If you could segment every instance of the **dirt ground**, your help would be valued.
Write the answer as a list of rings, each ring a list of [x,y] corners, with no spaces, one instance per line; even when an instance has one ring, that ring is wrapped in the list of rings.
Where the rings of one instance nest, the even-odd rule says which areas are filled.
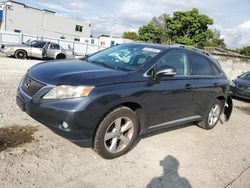
[[[19,81],[28,68],[40,61],[36,60],[18,60],[1,56],[0,58],[0,128],[15,131],[10,133],[17,142],[19,138],[15,137],[18,131],[32,127],[32,131],[26,131],[25,135],[30,138],[22,144],[15,147],[8,147],[1,151],[0,149],[0,187],[4,188],[21,187],[93,187],[108,188],[113,187],[117,188],[158,187],[196,187],[200,188],[223,187],[250,187],[250,114],[249,116],[250,103],[242,101],[234,100],[234,104],[238,108],[234,108],[230,122],[220,124],[212,130],[206,131],[195,126],[188,126],[166,132],[142,139],[132,151],[125,155],[115,160],[105,160],[101,158],[91,149],[81,148],[56,135],[44,126],[32,119],[20,110],[15,103],[15,96]],[[0,138],[0,145],[9,142],[3,139]]]

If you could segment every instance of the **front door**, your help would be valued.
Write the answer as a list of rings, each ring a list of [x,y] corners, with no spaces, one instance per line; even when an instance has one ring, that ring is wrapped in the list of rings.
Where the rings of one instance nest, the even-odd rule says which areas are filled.
[[[148,97],[148,103],[150,104],[150,108],[149,127],[155,127],[163,125],[168,122],[179,120],[184,118],[188,118],[194,116],[194,110],[192,106],[192,92],[190,88],[190,84],[189,67],[188,57],[185,51],[180,50],[176,50],[168,53],[160,60],[156,63],[155,68],[156,72],[161,66],[172,68],[176,71],[176,75],[172,76],[163,76],[149,88],[150,90]]]
[[[45,48],[47,43],[48,42],[40,41],[32,45],[31,54],[32,57],[38,58],[42,59],[43,57],[44,46]]]

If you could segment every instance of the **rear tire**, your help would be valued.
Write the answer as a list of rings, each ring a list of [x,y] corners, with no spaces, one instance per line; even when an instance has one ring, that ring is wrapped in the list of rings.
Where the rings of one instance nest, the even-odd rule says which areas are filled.
[[[14,55],[16,59],[26,59],[27,58],[27,54],[25,50],[17,50]]]
[[[209,130],[215,127],[220,119],[220,116],[222,112],[223,108],[223,102],[217,99],[209,106],[209,107],[203,120],[202,121],[197,123],[198,126],[204,129]]]
[[[56,57],[56,59],[66,59],[66,56],[63,54],[58,54]]]
[[[94,150],[102,157],[106,159],[111,159],[116,158],[126,153],[130,150],[134,143],[138,134],[139,126],[138,120],[135,112],[127,107],[119,107],[108,114],[102,121],[100,125],[97,130],[94,142]]]

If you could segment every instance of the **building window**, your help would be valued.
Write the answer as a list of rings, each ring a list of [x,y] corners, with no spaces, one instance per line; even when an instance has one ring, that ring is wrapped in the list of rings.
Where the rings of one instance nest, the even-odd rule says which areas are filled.
[[[63,36],[61,36],[60,39],[65,39],[65,37]]]
[[[94,39],[91,39],[91,44],[94,44]]]
[[[17,29],[14,29],[14,32],[19,33],[21,33],[21,30]]]
[[[76,24],[75,31],[80,32],[82,32],[83,28],[83,26],[77,25]]]
[[[101,46],[105,46],[105,42],[101,42]]]
[[[86,38],[85,43],[89,43],[89,39],[88,41]]]
[[[80,42],[80,39],[78,38],[74,38],[75,43],[76,42]]]

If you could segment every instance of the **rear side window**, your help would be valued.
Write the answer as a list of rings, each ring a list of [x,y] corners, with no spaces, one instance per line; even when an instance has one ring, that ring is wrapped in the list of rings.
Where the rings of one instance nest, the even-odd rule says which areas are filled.
[[[208,60],[206,58],[199,55],[195,55],[197,54],[190,53],[189,55],[190,61],[190,74],[193,75],[214,75],[210,64]]]
[[[221,73],[219,69],[213,64],[211,62],[211,66],[215,75],[220,75]]]

